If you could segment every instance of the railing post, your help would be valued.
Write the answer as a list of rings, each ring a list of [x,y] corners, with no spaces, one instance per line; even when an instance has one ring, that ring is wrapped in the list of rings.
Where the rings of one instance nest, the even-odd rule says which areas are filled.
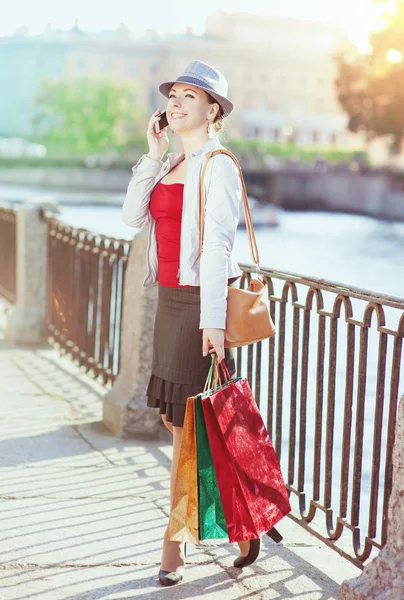
[[[147,245],[147,231],[143,230],[135,236],[132,244],[125,276],[122,317],[119,373],[110,392],[103,399],[103,422],[111,431],[120,437],[168,438],[168,431],[163,424],[158,410],[146,407],[146,392],[151,369],[153,341],[154,322],[157,305],[157,286],[143,287],[145,272],[145,257]]]
[[[404,395],[399,406],[393,461],[393,484],[389,503],[388,518],[387,543],[376,558],[369,563],[359,577],[343,583],[340,589],[338,600],[402,600],[404,596]]]
[[[42,217],[44,209],[55,213],[60,212],[56,204],[49,200],[43,201],[34,198],[25,202],[17,211],[16,242],[16,301],[8,313],[5,331],[5,337],[10,343],[31,344],[42,343],[46,336],[47,249],[47,225]]]

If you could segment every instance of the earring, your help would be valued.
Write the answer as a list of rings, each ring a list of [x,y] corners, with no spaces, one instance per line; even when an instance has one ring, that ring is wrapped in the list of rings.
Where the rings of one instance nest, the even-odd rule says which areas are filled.
[[[209,134],[210,134],[210,123],[209,120],[206,126],[206,133]]]
[[[172,128],[171,130],[172,134],[175,134],[175,132]]]

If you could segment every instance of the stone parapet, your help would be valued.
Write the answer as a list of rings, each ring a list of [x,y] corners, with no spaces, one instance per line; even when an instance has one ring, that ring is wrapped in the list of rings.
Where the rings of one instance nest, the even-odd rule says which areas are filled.
[[[35,198],[26,202],[17,209],[16,248],[16,301],[8,313],[5,329],[5,337],[8,342],[19,344],[36,344],[44,342],[46,337],[46,309],[47,287],[47,225],[42,217],[44,209],[51,212],[59,212],[57,205],[52,203],[48,200],[44,202]]]
[[[119,373],[111,391],[106,394],[103,401],[103,423],[119,437],[132,436],[146,438],[156,438],[169,439],[171,435],[163,424],[158,410],[146,407],[146,392],[151,370],[153,346],[153,335],[158,293],[157,286],[143,287],[145,271],[145,256],[147,245],[147,232],[143,230],[136,235],[132,243],[125,279],[120,352],[121,356]]]
[[[393,457],[393,485],[389,503],[388,518],[387,543],[376,558],[367,565],[360,576],[352,580],[344,582],[340,589],[338,600],[403,600],[404,596],[404,396],[399,406],[395,443]]]

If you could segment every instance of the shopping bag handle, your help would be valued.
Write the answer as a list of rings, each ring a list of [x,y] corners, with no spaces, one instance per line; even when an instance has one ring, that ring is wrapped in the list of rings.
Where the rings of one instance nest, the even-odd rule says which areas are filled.
[[[203,394],[210,389],[216,389],[216,387],[223,387],[231,382],[231,376],[225,363],[224,358],[219,364],[218,358],[216,353],[212,353],[212,357],[211,364],[205,384],[203,391]],[[222,368],[223,382],[220,374],[220,368]]]
[[[212,359],[211,364],[207,377],[203,391],[204,394],[208,389],[210,389],[212,381],[212,376],[214,364],[214,355],[212,355]]]
[[[231,381],[231,376],[228,369],[224,359],[219,363],[217,359],[217,355],[216,354],[217,368],[218,372],[220,371],[220,367],[221,367],[223,371],[224,377],[226,384],[230,383]]]

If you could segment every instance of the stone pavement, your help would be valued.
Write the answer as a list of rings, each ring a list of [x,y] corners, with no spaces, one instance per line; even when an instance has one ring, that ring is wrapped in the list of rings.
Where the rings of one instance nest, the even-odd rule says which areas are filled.
[[[261,599],[336,600],[340,583],[345,579],[357,576],[360,571],[287,518],[278,526],[286,541],[278,546],[268,539],[257,563],[241,572],[231,566],[238,551],[233,544],[201,545],[189,548],[185,583],[175,588],[161,588],[157,580],[162,536],[167,523],[169,486],[170,446],[165,443],[118,439],[106,429],[101,420],[101,398],[105,390],[89,378],[66,357],[60,358],[55,350],[46,346],[38,348],[14,348],[0,340],[0,600],[43,600],[95,600],[164,598],[177,600],[201,598],[227,600],[253,598]]]

